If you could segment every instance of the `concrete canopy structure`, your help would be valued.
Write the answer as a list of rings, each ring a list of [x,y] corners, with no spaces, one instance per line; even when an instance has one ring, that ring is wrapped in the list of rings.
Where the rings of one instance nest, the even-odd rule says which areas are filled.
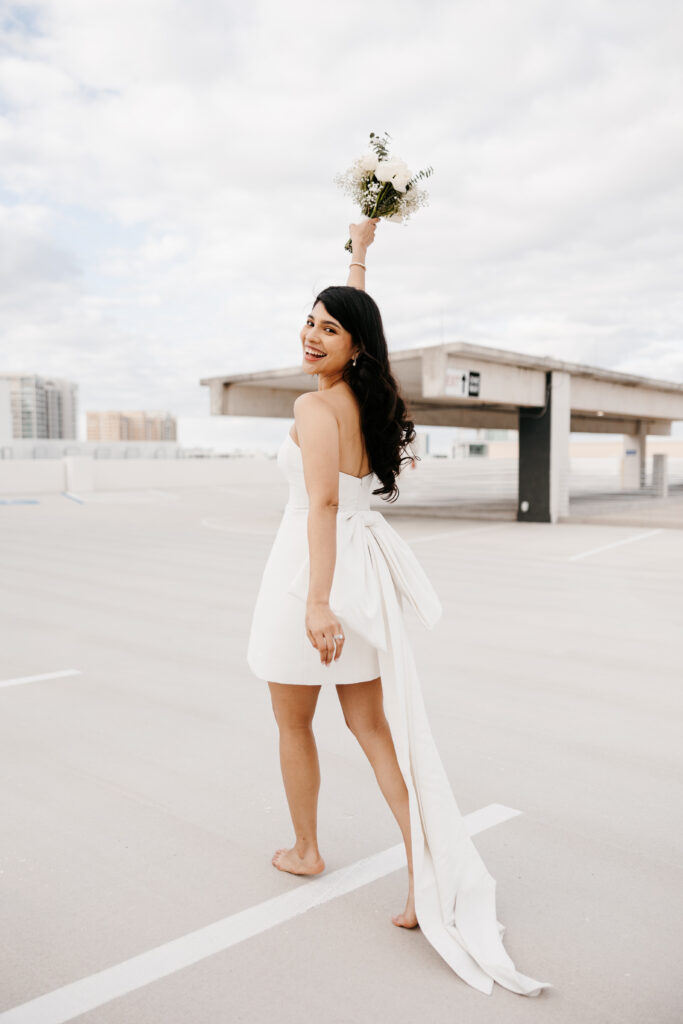
[[[519,489],[517,519],[526,521],[553,522],[568,514],[569,432],[599,432],[625,434],[623,487],[645,486],[645,442],[648,434],[670,435],[672,421],[683,420],[683,383],[674,383],[459,341],[390,353],[391,366],[416,425],[505,428],[519,431]],[[291,418],[294,399],[304,391],[315,390],[316,378],[295,367],[201,379],[200,384],[210,387],[210,414]],[[666,479],[665,455],[658,457],[658,473]]]

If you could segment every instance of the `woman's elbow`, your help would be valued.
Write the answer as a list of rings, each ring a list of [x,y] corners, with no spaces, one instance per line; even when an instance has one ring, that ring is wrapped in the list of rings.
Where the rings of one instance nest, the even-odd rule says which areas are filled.
[[[339,507],[338,499],[333,496],[327,496],[322,495],[314,498],[309,498],[309,510],[311,513],[324,512],[331,509],[336,511]]]

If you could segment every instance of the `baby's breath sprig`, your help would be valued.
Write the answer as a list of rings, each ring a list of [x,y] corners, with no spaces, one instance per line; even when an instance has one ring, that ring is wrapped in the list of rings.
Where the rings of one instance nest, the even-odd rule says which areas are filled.
[[[432,175],[434,169],[430,166],[413,175],[403,160],[389,155],[388,142],[390,135],[385,131],[381,136],[370,132],[370,152],[354,161],[353,165],[343,174],[335,175],[334,182],[360,206],[362,214],[369,218],[379,217],[396,222],[405,223],[413,212],[428,203],[428,194],[416,183]],[[346,251],[353,251],[350,238],[345,245]]]

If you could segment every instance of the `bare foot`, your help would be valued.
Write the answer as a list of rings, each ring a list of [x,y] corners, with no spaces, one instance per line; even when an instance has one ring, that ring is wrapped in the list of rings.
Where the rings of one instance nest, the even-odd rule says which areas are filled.
[[[418,923],[415,911],[413,888],[410,886],[408,897],[404,912],[398,915],[392,916],[392,922],[399,927],[412,928],[416,927]]]
[[[280,870],[300,875],[313,875],[321,873],[326,866],[320,854],[308,854],[301,858],[295,847],[290,849],[282,848],[276,850],[272,858],[272,864]]]

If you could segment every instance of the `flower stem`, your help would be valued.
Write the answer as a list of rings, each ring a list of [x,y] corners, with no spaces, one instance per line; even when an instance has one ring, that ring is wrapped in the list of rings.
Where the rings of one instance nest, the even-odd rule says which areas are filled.
[[[377,210],[382,200],[387,189],[391,184],[391,182],[386,182],[378,195],[372,212],[370,215],[370,220],[376,216]],[[350,237],[344,247],[346,251],[352,252],[352,241]]]
[[[376,214],[377,209],[384,195],[385,190],[390,186],[391,182],[386,182],[382,188],[377,198],[373,211],[370,216],[370,219],[374,218]]]

